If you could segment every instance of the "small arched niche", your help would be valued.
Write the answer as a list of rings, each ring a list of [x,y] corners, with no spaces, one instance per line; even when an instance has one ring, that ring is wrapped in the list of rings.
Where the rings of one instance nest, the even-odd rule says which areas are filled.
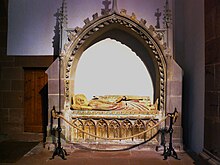
[[[130,49],[129,47],[114,39],[106,38],[89,47],[83,52],[76,69],[76,72],[74,84],[74,94],[82,93],[86,95],[90,100],[93,96],[104,95],[125,95],[146,96],[150,96],[152,102],[154,99],[154,86],[150,75],[148,70],[145,65],[135,52]]]

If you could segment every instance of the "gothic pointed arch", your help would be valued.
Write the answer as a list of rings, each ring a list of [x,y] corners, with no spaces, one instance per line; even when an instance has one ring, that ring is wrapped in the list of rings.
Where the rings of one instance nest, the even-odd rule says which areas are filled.
[[[145,26],[145,21],[141,19],[140,21],[121,12],[122,13],[113,13],[105,15],[99,16],[96,14],[93,15],[93,20],[90,21],[88,18],[84,21],[86,25],[82,28],[78,27],[72,30],[68,30],[68,36],[69,42],[64,45],[64,49],[61,55],[65,57],[64,60],[65,73],[64,71],[65,94],[66,108],[68,108],[71,99],[71,95],[74,91],[74,79],[77,66],[79,60],[84,50],[85,50],[89,47],[95,43],[108,37],[115,39],[131,48],[133,50],[137,52],[135,44],[137,44],[141,46],[143,52],[138,54],[141,59],[147,67],[151,65],[150,73],[153,78],[154,83],[155,87],[155,94],[154,98],[159,100],[159,110],[164,110],[165,108],[166,84],[167,74],[165,54],[165,49],[166,49],[161,40],[160,35],[157,34],[152,26],[148,27]],[[131,38],[134,44],[128,42]],[[117,35],[119,33],[122,35]]]

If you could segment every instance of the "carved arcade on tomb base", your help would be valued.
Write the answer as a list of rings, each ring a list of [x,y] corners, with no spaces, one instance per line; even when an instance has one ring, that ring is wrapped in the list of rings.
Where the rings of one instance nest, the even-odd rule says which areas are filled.
[[[61,84],[61,89],[55,93],[49,93],[49,110],[55,105],[57,108],[61,108],[63,116],[69,120],[74,125],[88,133],[107,138],[121,138],[131,136],[146,130],[150,128],[160,121],[167,113],[172,112],[176,107],[181,116],[182,84],[182,70],[175,61],[171,53],[171,49],[166,43],[168,36],[165,35],[167,29],[155,29],[151,24],[148,28],[146,24],[146,20],[142,19],[138,20],[135,14],[128,15],[125,8],[118,12],[117,1],[113,0],[112,9],[109,8],[110,1],[107,0],[102,3],[106,6],[101,11],[101,15],[96,14],[92,15],[92,21],[88,17],[84,21],[85,25],[81,28],[77,27],[73,29],[64,26],[63,32],[68,38],[68,42],[63,47],[61,54],[61,61],[56,60],[48,70],[49,78],[49,91],[54,88],[54,84],[56,85]],[[84,51],[94,44],[107,38],[112,39],[126,45],[137,54],[149,70],[153,82],[154,90],[154,95],[152,100],[147,96],[119,95],[110,94],[103,96],[96,96],[89,101],[84,94],[74,93],[75,89],[75,76],[78,63]],[[166,126],[162,124],[148,132],[136,137],[124,140],[112,141],[108,141],[96,138],[82,132],[72,127],[64,122],[62,122],[63,133],[67,142],[91,142],[118,143],[122,144],[131,143],[137,143],[149,139],[157,132],[159,128]],[[180,116],[175,127],[174,138],[177,144],[181,146],[182,138],[181,118]],[[57,70],[60,69],[61,71],[59,79],[50,78],[50,74],[54,73],[53,69]],[[152,142],[158,145],[158,136]],[[142,52],[138,53],[139,48]],[[61,98],[58,99],[58,93]],[[65,10],[63,14],[65,17]]]

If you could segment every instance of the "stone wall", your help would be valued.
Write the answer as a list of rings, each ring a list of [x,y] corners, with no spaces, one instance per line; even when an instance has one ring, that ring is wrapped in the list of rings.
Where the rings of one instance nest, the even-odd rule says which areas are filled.
[[[24,138],[28,139],[29,137],[24,132],[24,67],[47,67],[51,64],[53,60],[52,56],[29,57],[13,56],[7,56],[7,0],[0,3],[0,12],[1,10],[0,19],[0,25],[1,23],[0,30],[0,140],[3,138],[13,138],[15,139]]]
[[[215,0],[205,0],[205,15],[206,13],[205,22],[205,28],[206,26],[205,35],[205,126],[204,147],[206,151],[213,155],[218,157],[220,161],[220,140],[219,142],[220,134],[220,2]]]

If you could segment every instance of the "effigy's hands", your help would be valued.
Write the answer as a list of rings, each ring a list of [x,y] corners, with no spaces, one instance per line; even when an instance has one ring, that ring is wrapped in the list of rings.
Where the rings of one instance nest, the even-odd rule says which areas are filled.
[[[73,106],[72,104],[70,108],[73,110],[92,110],[92,107],[90,106],[83,105],[79,105],[73,104]]]

